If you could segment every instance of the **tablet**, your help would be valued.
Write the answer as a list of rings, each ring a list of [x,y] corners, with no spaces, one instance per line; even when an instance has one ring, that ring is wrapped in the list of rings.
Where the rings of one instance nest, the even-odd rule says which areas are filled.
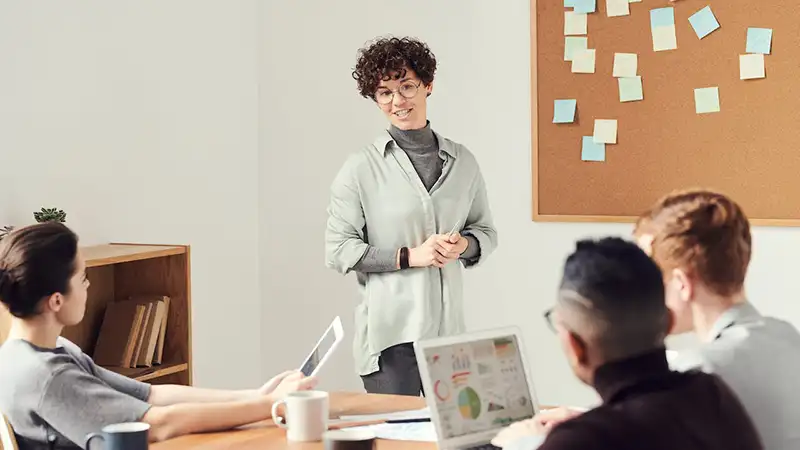
[[[303,363],[300,370],[307,376],[311,376],[315,375],[330,356],[338,345],[343,340],[344,335],[340,317],[336,316],[325,332],[320,338],[315,346]]]

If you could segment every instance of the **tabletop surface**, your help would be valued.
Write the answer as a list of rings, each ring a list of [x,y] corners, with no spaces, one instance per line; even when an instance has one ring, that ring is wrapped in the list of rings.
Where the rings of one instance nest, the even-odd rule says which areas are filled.
[[[270,420],[229,431],[188,435],[155,444],[150,444],[150,448],[154,450],[194,449],[198,450],[213,449],[253,449],[266,450],[289,449],[323,449],[322,442],[299,443],[286,441],[286,431],[278,427]],[[422,397],[401,396],[357,393],[345,393],[335,392],[330,394],[330,417],[334,418],[345,415],[375,414],[424,408],[426,404]],[[435,449],[437,444],[430,442],[422,442],[377,440],[377,450],[410,449]],[[347,426],[357,425],[349,422]]]

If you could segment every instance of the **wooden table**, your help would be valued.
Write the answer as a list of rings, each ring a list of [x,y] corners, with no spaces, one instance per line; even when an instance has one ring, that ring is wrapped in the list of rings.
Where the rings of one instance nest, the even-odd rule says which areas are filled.
[[[217,449],[253,449],[266,450],[289,449],[309,450],[323,448],[322,442],[298,443],[286,441],[286,431],[278,427],[271,421],[256,424],[231,431],[189,435],[150,445],[152,450],[192,449],[196,450]],[[331,418],[336,418],[342,415],[372,414],[419,409],[426,406],[425,401],[422,397],[399,396],[357,393],[330,393]],[[381,450],[408,449],[436,449],[436,443],[378,440],[377,448]],[[352,422],[345,426],[354,426]]]

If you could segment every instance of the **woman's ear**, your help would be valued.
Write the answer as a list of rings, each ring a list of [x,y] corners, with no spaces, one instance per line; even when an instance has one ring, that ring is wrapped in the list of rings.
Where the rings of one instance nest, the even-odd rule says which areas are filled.
[[[582,338],[576,334],[572,332],[568,332],[568,343],[570,350],[570,352],[574,360],[575,365],[585,366],[588,362],[588,350],[586,344]]]
[[[676,286],[678,290],[680,300],[687,303],[693,300],[695,288],[694,283],[690,276],[682,269],[677,268],[672,270],[672,282],[676,283]]]
[[[55,293],[49,296],[45,302],[46,308],[54,312],[58,312],[63,307],[64,303],[64,299],[61,293]]]

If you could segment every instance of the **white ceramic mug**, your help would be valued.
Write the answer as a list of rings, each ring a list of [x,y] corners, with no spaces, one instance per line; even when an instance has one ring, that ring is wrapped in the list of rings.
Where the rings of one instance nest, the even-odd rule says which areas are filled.
[[[287,430],[287,439],[291,441],[321,441],[323,433],[327,430],[329,414],[329,396],[327,392],[321,391],[300,391],[287,394],[283,399],[273,404],[272,409],[273,420],[278,426]],[[281,404],[285,405],[284,420],[280,420],[278,413],[278,408]]]

